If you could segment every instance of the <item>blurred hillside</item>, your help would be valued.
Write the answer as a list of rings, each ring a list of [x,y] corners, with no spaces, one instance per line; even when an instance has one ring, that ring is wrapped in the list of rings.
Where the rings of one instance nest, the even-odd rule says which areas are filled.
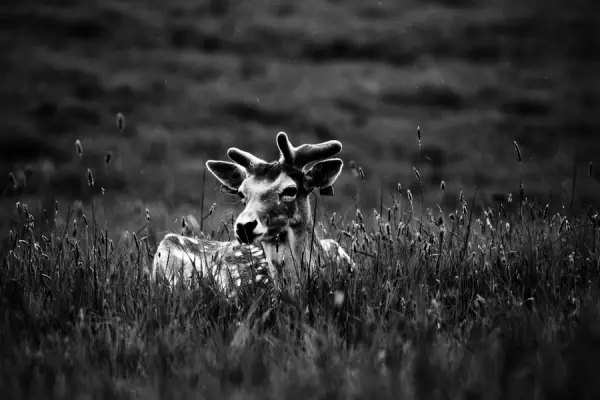
[[[17,198],[88,199],[105,189],[104,202],[113,226],[134,228],[143,225],[146,206],[164,229],[171,229],[174,217],[191,212],[200,217],[204,160],[226,158],[225,150],[233,145],[270,160],[277,156],[275,134],[285,130],[294,144],[337,139],[344,143],[342,158],[362,165],[368,182],[360,182],[360,204],[377,208],[381,183],[394,190],[398,181],[415,194],[421,192],[411,167],[417,167],[427,187],[426,202],[454,206],[460,189],[469,197],[478,186],[483,201],[490,202],[518,192],[520,171],[512,143],[514,139],[522,146],[525,194],[547,201],[550,192],[568,202],[576,159],[579,201],[600,201],[599,173],[588,179],[588,162],[598,160],[600,146],[598,110],[600,106],[600,4],[592,0],[419,0],[376,1],[352,0],[255,0],[167,1],[151,0],[57,1],[23,0],[0,6],[0,42],[3,48],[0,100],[0,171],[4,177],[13,170],[24,187],[9,188],[2,200],[2,209],[12,209]],[[324,200],[328,208],[350,212],[358,184],[348,168],[336,186],[336,197]],[[228,210],[240,211],[235,201],[220,193],[214,179],[207,175],[204,212],[216,201],[219,215]],[[86,168],[93,170],[96,185],[93,191],[87,187]],[[119,112],[125,116],[125,129],[119,132],[114,120]],[[76,139],[82,140],[84,153],[80,160],[73,145]],[[416,126],[422,130],[422,149],[417,151]],[[445,198],[438,188],[441,180],[446,182]],[[112,153],[110,164],[104,165],[106,152]]]

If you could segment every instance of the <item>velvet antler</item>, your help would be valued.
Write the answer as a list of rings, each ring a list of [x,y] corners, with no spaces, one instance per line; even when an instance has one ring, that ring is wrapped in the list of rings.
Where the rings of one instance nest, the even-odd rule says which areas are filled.
[[[282,132],[279,132],[276,139],[281,155],[280,161],[302,168],[310,163],[326,159],[333,156],[341,151],[342,147],[341,143],[336,140],[332,140],[317,144],[305,144],[295,147],[290,143],[286,133]]]
[[[249,172],[250,172],[258,165],[266,163],[267,162],[260,158],[255,156],[248,152],[241,150],[237,148],[233,147],[228,150],[227,154],[230,159],[243,167]]]

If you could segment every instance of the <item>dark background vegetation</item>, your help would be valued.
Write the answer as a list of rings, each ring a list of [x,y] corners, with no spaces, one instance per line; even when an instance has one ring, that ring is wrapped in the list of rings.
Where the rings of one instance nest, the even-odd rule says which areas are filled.
[[[223,398],[392,398],[425,399],[544,399],[599,398],[600,384],[594,375],[599,363],[600,218],[597,212],[578,213],[582,204],[600,205],[600,174],[587,168],[592,160],[599,164],[600,42],[600,3],[593,0],[277,0],[101,0],[19,0],[0,4],[0,176],[14,176],[0,198],[0,392],[10,399]],[[337,139],[344,143],[343,160],[362,166],[366,180],[360,181],[348,167],[335,187],[336,195],[323,201],[330,213],[318,215],[318,227],[341,242],[359,266],[352,277],[330,269],[302,286],[295,298],[243,290],[239,307],[226,301],[207,283],[187,292],[149,283],[144,274],[158,235],[179,227],[175,219],[190,213],[200,219],[216,201],[217,211],[203,223],[205,230],[227,228],[220,223],[241,207],[219,191],[215,180],[203,173],[206,159],[226,159],[225,149],[234,145],[270,160],[277,156],[275,134],[286,131],[294,144]],[[395,191],[398,182],[413,192],[414,204]],[[431,219],[419,216],[422,201],[433,210]],[[460,191],[464,191],[465,208],[455,213]],[[412,167],[418,168],[425,191],[424,198]],[[518,202],[521,176],[527,201]],[[519,164],[512,141],[517,140],[523,159]],[[66,211],[78,199],[85,210]],[[124,115],[125,127],[116,127],[118,113]],[[417,146],[417,125],[422,129],[421,149]],[[92,171],[96,185],[88,186],[88,168]],[[382,194],[387,208],[376,214]],[[84,153],[77,154],[75,140],[80,139]],[[145,230],[147,208],[153,218]],[[365,219],[354,211],[358,202]]]
[[[489,204],[518,191],[519,170],[512,143],[514,139],[522,146],[525,195],[547,201],[550,194],[569,203],[575,160],[578,167],[577,202],[598,201],[598,174],[587,180],[587,164],[597,158],[599,147],[597,110],[600,104],[600,28],[597,2],[590,0],[384,0],[218,0],[56,1],[24,0],[0,5],[0,42],[3,49],[0,100],[0,173],[5,177],[12,170],[25,186],[16,189],[18,195],[85,200],[105,189],[105,203],[114,227],[143,224],[147,207],[164,229],[172,229],[175,216],[191,213],[199,217],[204,160],[226,158],[225,149],[234,145],[268,159],[276,157],[275,133],[284,130],[295,144],[337,139],[344,143],[343,160],[361,165],[367,177],[359,201],[364,207],[378,203],[381,184],[393,191],[398,181],[417,194],[420,190],[411,168],[417,166],[430,193],[425,202],[455,205],[460,189],[471,195],[478,186],[482,201]],[[355,180],[348,168],[327,203],[333,210],[354,203]],[[208,177],[204,214],[215,200],[222,211],[236,210],[232,201],[219,193],[215,179]],[[86,185],[86,168],[93,170],[97,184],[93,194]],[[116,113],[124,113],[126,125],[122,133],[115,127]],[[80,161],[73,144],[79,137],[85,152]],[[419,156],[416,138],[416,126],[422,127],[422,148]],[[3,200],[3,208],[13,207],[10,187]],[[445,199],[437,189],[442,178],[446,183]],[[111,151],[111,164],[104,166],[104,155]]]

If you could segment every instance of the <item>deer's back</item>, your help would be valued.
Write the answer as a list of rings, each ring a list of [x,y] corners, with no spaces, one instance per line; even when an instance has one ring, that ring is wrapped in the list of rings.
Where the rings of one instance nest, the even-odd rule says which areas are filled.
[[[174,285],[181,278],[188,280],[194,275],[200,278],[214,278],[216,282],[223,290],[228,291],[234,286],[240,286],[242,280],[253,282],[261,282],[267,279],[267,262],[263,250],[257,246],[242,244],[236,241],[215,241],[193,238],[175,234],[167,234],[160,243],[154,257],[152,272],[152,278],[159,276],[164,276]]]

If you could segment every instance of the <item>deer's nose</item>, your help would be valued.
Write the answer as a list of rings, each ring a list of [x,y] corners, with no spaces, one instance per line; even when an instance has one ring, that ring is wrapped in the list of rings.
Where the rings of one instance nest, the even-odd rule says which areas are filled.
[[[258,221],[251,221],[253,222],[241,223],[236,223],[236,235],[239,241],[246,244],[250,244],[253,240],[258,235],[254,234],[254,230],[258,224]]]

